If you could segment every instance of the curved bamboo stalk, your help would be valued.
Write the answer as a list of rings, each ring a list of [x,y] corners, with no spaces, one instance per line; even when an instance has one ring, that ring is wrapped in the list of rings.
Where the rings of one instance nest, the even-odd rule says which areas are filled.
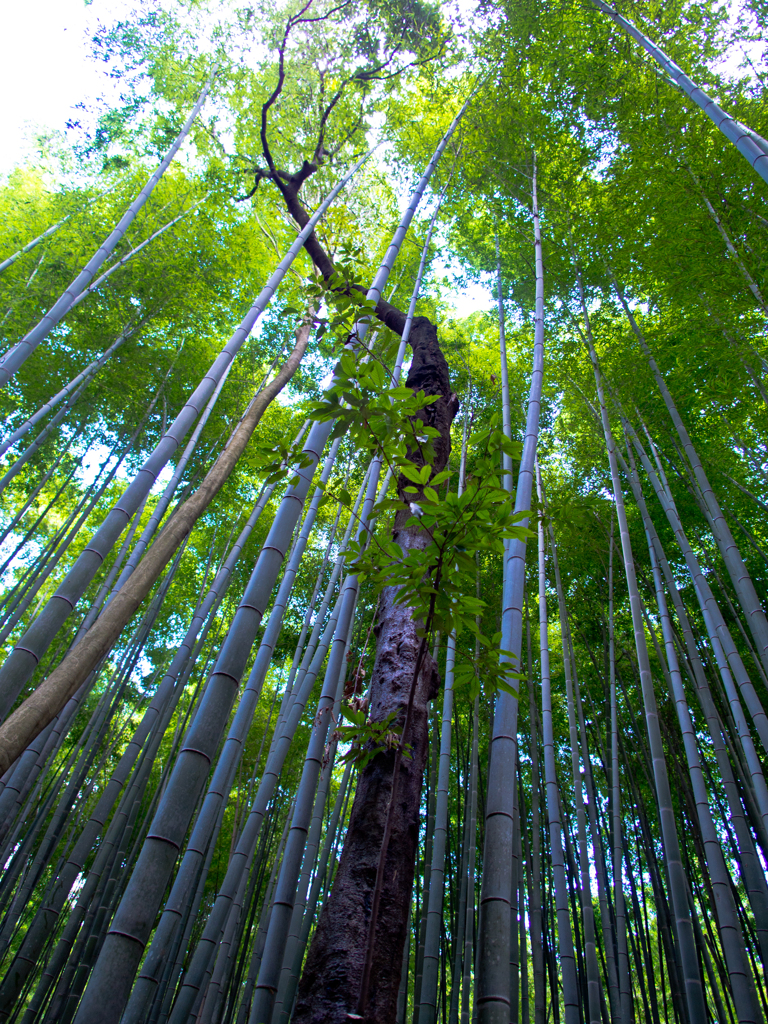
[[[157,168],[111,232],[85,266],[39,322],[14,346],[0,359],[0,387],[4,386],[60,321],[80,294],[93,280],[94,276],[122,239],[126,231],[145,204],[186,138],[206,100],[218,72],[218,63],[199,96],[182,128]]]

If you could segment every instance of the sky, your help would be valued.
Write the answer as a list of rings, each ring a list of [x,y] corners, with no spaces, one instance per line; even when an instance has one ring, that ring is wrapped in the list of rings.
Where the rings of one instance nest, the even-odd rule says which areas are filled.
[[[109,84],[102,67],[88,58],[87,26],[96,24],[99,17],[106,19],[122,7],[122,0],[97,0],[86,6],[82,0],[26,0],[22,3],[9,1],[4,6],[0,39],[0,94],[5,98],[0,110],[0,174],[6,173],[30,152],[26,140],[31,126],[63,130],[77,103],[101,95]]]

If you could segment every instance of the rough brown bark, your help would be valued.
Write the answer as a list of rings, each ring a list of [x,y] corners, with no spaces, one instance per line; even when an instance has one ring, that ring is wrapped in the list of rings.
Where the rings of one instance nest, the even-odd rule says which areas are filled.
[[[79,643],[56,668],[0,727],[0,774],[4,773],[13,762],[58,713],[116,641],[124,627],[147,596],[163,570],[225,482],[245,448],[265,410],[294,374],[307,347],[311,326],[307,321],[298,331],[296,344],[275,378],[253,400],[224,450],[211,468],[197,491],[174,512],[132,574]]]
[[[360,774],[340,864],[329,899],[322,912],[300,983],[298,1003],[292,1019],[295,1024],[347,1024],[350,1014],[355,1015],[366,955],[374,886],[392,790],[395,751],[389,751],[374,758]],[[402,759],[391,833],[385,864],[385,882],[376,925],[373,962],[365,1020],[371,1024],[391,1024],[396,1020],[397,1001],[417,851],[422,780],[428,745],[428,702],[437,695],[439,683],[436,665],[428,654],[424,659],[415,690],[409,733],[403,740],[412,748]],[[376,630],[377,648],[371,687],[371,718],[377,722],[395,711],[402,726],[408,704],[421,641],[409,607],[395,603],[396,588],[388,588],[382,593]],[[416,319],[411,337],[413,358],[406,385],[442,397],[423,411],[421,419],[440,431],[431,460],[435,473],[445,467],[450,453],[450,428],[457,409],[456,396],[451,393],[448,367],[439,346],[436,327],[424,317]],[[396,516],[393,539],[405,550],[426,546],[430,538],[421,530],[404,525],[410,514],[403,511]],[[416,466],[424,463],[420,451],[410,453]],[[401,478],[400,488],[409,483]]]

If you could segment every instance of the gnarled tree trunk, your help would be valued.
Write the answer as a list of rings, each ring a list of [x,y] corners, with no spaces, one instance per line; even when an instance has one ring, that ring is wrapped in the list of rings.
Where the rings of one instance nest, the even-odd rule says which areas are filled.
[[[322,911],[299,988],[299,998],[293,1017],[294,1024],[344,1024],[356,1011],[365,965],[376,876],[391,798],[396,751],[380,752],[360,773],[345,843],[330,898]],[[428,703],[437,695],[439,682],[436,665],[428,654],[423,658],[415,688],[409,730],[403,741],[409,745],[408,755],[402,757],[385,863],[384,884],[375,927],[375,941],[365,1020],[383,1024],[395,1019],[417,851],[422,780],[428,746]],[[371,686],[371,719],[379,722],[395,711],[402,726],[422,645],[409,607],[395,603],[397,588],[386,588],[382,595],[377,626],[377,651]],[[435,440],[434,472],[438,472],[446,465],[450,451],[450,427],[458,405],[451,391],[448,368],[438,342],[436,327],[424,317],[415,319],[410,339],[414,356],[406,385],[442,397],[422,413],[427,422],[441,432]],[[404,526],[410,515],[403,511],[396,516],[393,538],[405,551],[427,545],[429,538],[423,530]],[[417,452],[410,455],[416,465],[423,464]]]

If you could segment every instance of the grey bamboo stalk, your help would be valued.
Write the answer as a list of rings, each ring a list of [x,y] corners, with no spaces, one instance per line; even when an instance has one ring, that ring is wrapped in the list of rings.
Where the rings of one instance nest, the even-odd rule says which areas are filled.
[[[419,918],[416,925],[416,944],[414,960],[413,1024],[417,1024],[420,1009],[424,951],[431,874],[429,869],[432,859],[432,849],[435,819],[436,792],[439,737],[437,720],[435,716],[430,724],[431,737],[428,741],[428,748],[427,752],[428,766],[425,772],[427,778],[426,815],[424,843],[423,880],[419,909]],[[433,658],[436,662],[439,651],[439,637],[436,637],[433,649]]]
[[[272,492],[271,485],[260,496],[250,516],[202,603],[191,620],[188,630],[129,744],[123,753],[66,863],[59,871],[56,884],[28,930],[18,954],[19,963],[0,987],[0,1013],[4,1010],[7,1000],[13,1003],[29,969],[26,965],[33,964],[82,868],[95,839],[104,826],[110,812],[123,788],[144,744],[151,733],[175,689],[177,700],[184,685],[177,687],[177,681],[183,684],[182,674],[191,657],[195,642],[206,620],[210,622],[227,591],[234,567]],[[91,882],[90,873],[85,882],[86,889]]]
[[[313,661],[327,612],[337,588],[338,581],[345,561],[345,551],[353,530],[358,521],[358,512],[367,491],[371,468],[370,464],[356,496],[334,566],[319,607],[314,606],[307,609],[306,624],[314,617],[312,630],[303,652],[297,648],[283,695],[270,750],[272,750],[282,734],[282,728],[290,712],[295,694],[300,691],[304,677]],[[382,497],[387,488],[382,486]]]
[[[302,921],[299,940],[296,948],[291,980],[286,992],[285,1007],[292,1007],[299,978],[304,952],[308,942],[310,930],[315,917],[322,887],[327,875],[329,858],[337,838],[340,822],[349,794],[352,763],[348,762],[345,768],[327,830],[323,848],[307,901],[306,909]],[[284,1018],[277,1024],[286,1024]]]
[[[88,366],[65,385],[62,389],[10,434],[8,438],[0,444],[0,458],[34,426],[50,412],[64,399],[73,393],[84,382],[89,383],[104,365],[119,348],[136,333],[137,327],[133,325],[129,325],[120,333],[116,339],[101,356],[91,362]]]
[[[682,527],[672,498],[659,479],[635,433],[625,420],[625,428],[634,444],[645,471],[652,484],[675,535],[691,576],[735,721],[739,723],[738,728],[744,752],[750,764],[750,772],[764,819],[768,808],[768,791],[760,764],[754,752],[754,747],[734,684],[734,677],[751,715],[764,748],[768,751],[768,718],[748,676],[707,581]]]
[[[614,517],[612,509],[609,548],[608,609],[608,643],[611,732],[611,783],[610,806],[612,830],[612,856],[613,890],[620,998],[620,1021],[615,1024],[631,1024],[633,1009],[629,970],[623,878],[623,858],[620,773],[619,769],[618,720],[615,663],[614,584]]]
[[[123,238],[125,233],[149,198],[189,133],[208,96],[218,70],[216,65],[184,124],[156,170],[123,215],[118,223],[84,267],[44,316],[21,340],[6,353],[0,362],[0,387],[5,386],[14,374],[60,321],[83,290],[91,284],[95,275]]]
[[[498,229],[495,234],[496,260],[496,280],[499,334],[501,391],[502,401],[502,421],[503,431],[506,437],[511,440],[511,420],[509,386],[509,378],[506,343],[504,304],[502,288],[501,263]],[[503,486],[511,493],[513,488],[512,459],[507,453],[503,453],[502,459],[503,475]]]
[[[275,984],[270,996],[273,1003],[279,979],[304,845],[316,789],[311,777],[319,775],[332,707],[342,690],[344,679],[346,640],[350,633],[356,600],[349,586],[340,600],[338,617],[321,695],[304,764],[303,780],[310,779],[310,784],[297,790],[290,828],[279,875],[257,983],[254,992],[251,1015],[255,1014],[262,991],[262,977],[265,969],[274,971]],[[236,887],[255,843],[255,832],[246,828],[242,834],[193,957],[170,1019],[171,1024],[186,1021],[196,988],[201,984],[209,961],[215,950],[219,932],[229,913]],[[262,1019],[270,1020],[271,1014]]]
[[[529,693],[529,713],[531,772],[531,847],[529,883],[529,900],[528,913],[529,917],[534,988],[534,1024],[546,1024],[546,1003],[542,908],[541,847],[541,829],[539,745],[538,709],[533,682],[533,662],[528,604],[526,601],[526,630],[528,650],[528,666],[527,681]]]
[[[469,839],[467,866],[467,894],[466,917],[464,931],[464,943],[461,1006],[461,1024],[469,1024],[470,1015],[469,1011],[474,947],[475,943],[475,885],[477,818],[477,797],[479,766],[478,761],[479,739],[479,698],[475,697],[472,720],[472,742],[470,772]]]
[[[657,533],[648,513],[633,462],[630,470],[624,467],[642,515],[646,531],[654,548],[654,557],[661,568],[683,633],[690,662],[690,671],[709,729],[729,807],[730,819],[737,833],[740,861],[745,886],[753,911],[757,932],[764,958],[768,963],[768,886],[762,869],[759,865],[753,841],[745,817],[729,757],[724,745],[720,722],[699,655],[688,618]]]
[[[763,1016],[759,1006],[731,888],[732,882],[725,863],[719,840],[711,814],[706,786],[701,768],[695,732],[686,698],[673,639],[670,619],[652,539],[647,535],[659,616],[661,621],[665,652],[672,693],[682,734],[689,774],[695,798],[699,824],[706,854],[706,860],[716,901],[718,928],[729,975],[733,999],[740,1024],[763,1022]]]
[[[314,524],[323,490],[332,470],[340,441],[336,439],[326,460],[319,486],[315,493],[273,605],[254,664],[214,772],[205,802],[198,816],[193,833],[188,845],[188,853],[199,853],[209,839],[208,824],[216,816],[219,803],[230,790],[256,706],[281,628],[292,588],[306,544]],[[176,893],[181,874],[180,870],[173,894],[178,901],[181,895]],[[182,867],[187,868],[183,860]]]
[[[268,926],[272,911],[278,872],[292,816],[292,805],[285,819],[284,829],[278,850],[273,863],[270,879],[267,885],[257,932],[253,945],[249,967],[249,971],[237,1019],[238,1024],[244,1024],[250,1011],[253,990],[258,974],[264,947]]]
[[[0,265],[0,274],[14,263],[23,255],[32,250],[53,234],[70,218],[71,214],[69,214],[47,229],[34,239],[11,256],[5,259]]]
[[[706,1015],[705,1002],[690,911],[685,894],[685,876],[682,863],[661,736],[635,572],[634,563],[616,455],[616,447],[609,421],[603,393],[602,379],[592,339],[588,314],[579,275],[579,291],[590,357],[593,365],[610,470],[630,603],[649,745],[651,753],[666,864],[670,879],[670,885],[686,1002],[691,1021],[705,1020]]]
[[[273,1014],[275,1024],[289,1019],[296,988],[292,982],[294,978],[293,968],[299,943],[302,923],[307,907],[307,899],[312,873],[318,870],[318,860],[323,822],[337,747],[337,738],[333,736],[325,754],[307,839],[302,866],[293,908],[290,927]],[[334,707],[334,718],[339,722],[340,700]]]
[[[509,1004],[509,975],[510,919],[512,820],[516,776],[518,699],[503,690],[498,694],[493,724],[486,810],[486,837],[478,946],[478,975],[476,996],[481,1024],[508,1024]],[[537,173],[535,155],[532,188],[536,288],[533,360],[524,443],[515,496],[515,512],[526,512],[530,507],[540,415],[544,350],[544,326],[543,267],[537,193]],[[519,670],[522,641],[522,613],[524,586],[526,540],[512,540],[508,543],[504,566],[504,588],[502,602],[502,649],[513,653],[513,670]]]
[[[729,656],[733,658],[737,669],[741,663],[730,635],[724,623],[683,531],[670,496],[659,480],[628,421],[623,419],[624,429],[634,442],[644,468],[669,519],[688,565],[703,614],[707,631],[726,693],[734,729],[738,735],[745,759],[743,777],[748,784],[744,792],[746,803],[755,798],[756,826],[768,837],[768,791],[763,772],[738,695],[719,633],[730,647]],[[678,596],[676,610],[686,630],[689,654],[695,671],[700,659],[690,629],[685,625],[688,621]],[[639,506],[645,508],[642,493],[637,490],[636,476],[631,473],[620,451],[616,449],[617,458],[632,486]],[[652,529],[658,556],[672,594],[676,593],[674,581],[654,530]],[[709,692],[702,670],[696,677],[700,696]],[[599,423],[596,411],[582,394],[589,409]],[[759,721],[762,711],[759,702],[755,709]],[[739,750],[733,750],[735,761],[740,761]],[[763,845],[768,850],[768,838]],[[728,772],[724,770],[723,778],[727,778]],[[649,522],[646,510],[643,517]],[[745,682],[751,687],[747,676]]]
[[[0,669],[0,686],[11,685],[21,687],[28,680],[59,629],[83,594],[140,503],[197,418],[223,373],[239,351],[305,242],[340,191],[369,157],[369,150],[332,190],[300,232],[283,259],[266,283],[255,302],[152,453],[145,462],[36,620]],[[301,483],[298,491],[290,490],[288,502],[294,504],[293,495],[301,492]]]
[[[757,134],[729,116],[699,87],[657,46],[628,20],[619,14],[602,0],[592,0],[593,4],[608,16],[649,53],[669,76],[672,84],[678,88],[694,102],[698,105],[764,180],[768,183],[768,143]]]
[[[603,942],[603,951],[609,996],[611,1018],[619,1019],[621,1015],[619,985],[616,950],[617,946],[615,934],[608,903],[609,889],[606,862],[598,817],[598,795],[596,790],[589,749],[584,710],[572,637],[569,625],[569,643],[572,666],[575,702],[584,767],[584,779],[587,796],[587,815],[595,865]]]
[[[343,563],[343,556],[337,555],[332,572],[319,608],[317,602],[320,589],[334,545],[343,506],[339,503],[334,521],[328,536],[328,540],[312,593],[308,602],[288,676],[283,692],[276,726],[273,731],[271,748],[280,732],[292,695],[295,691],[294,682],[298,686],[300,682],[297,673],[303,676],[313,656],[324,618],[336,587]],[[364,496],[370,470],[369,466],[359,489],[339,551],[345,550],[361,503]],[[307,644],[307,633],[311,634]],[[348,474],[344,484],[348,483]]]
[[[447,646],[437,784],[437,793],[431,862],[429,866],[430,878],[419,1007],[419,1024],[434,1024],[437,1014],[440,955],[440,938],[443,909],[446,844],[448,823],[451,738],[453,707],[453,690],[455,655],[455,637],[453,633],[448,639]]]
[[[320,642],[312,665],[306,675],[300,692],[295,699],[290,716],[281,733],[280,740],[268,758],[254,801],[240,836],[233,858],[238,855],[238,868],[249,857],[251,848],[256,844],[268,805],[273,796],[288,749],[312,689],[317,674],[326,654],[338,618],[338,604]],[[194,878],[200,854],[190,839],[188,853],[175,880],[160,922],[123,1018],[126,1023],[141,1020],[145,1005],[153,993],[175,925],[174,919],[180,914],[188,893],[190,878]],[[228,901],[221,906],[228,911]],[[221,920],[216,925],[220,932]]]
[[[437,785],[437,797],[431,863],[429,867],[430,876],[419,1012],[419,1024],[434,1024],[437,1015],[441,925],[443,920],[443,905],[445,885],[445,864],[449,809],[449,792],[454,694],[453,690],[456,642],[456,635],[452,632],[447,641]],[[468,409],[463,419],[458,491],[459,498],[463,492],[466,469]]]
[[[517,761],[514,786],[515,796],[513,814],[512,880],[510,899],[510,956],[509,960],[510,990],[510,1024],[519,1024],[520,970],[519,929],[518,916],[519,906],[520,856],[520,815],[519,798],[520,788],[518,783],[519,777],[519,760]]]
[[[756,591],[698,455],[667,386],[643,335],[618,283],[614,277],[614,286],[635,335],[646,357],[690,464],[713,524],[713,532],[754,638],[764,668],[768,673],[768,620],[758,598]]]
[[[449,1015],[447,1024],[458,1024],[460,1007],[462,970],[466,921],[468,878],[468,853],[470,817],[469,813],[470,795],[470,771],[466,771],[464,778],[464,791],[465,797],[462,848],[459,871],[459,891],[456,912],[456,932],[453,938],[454,944]],[[408,971],[409,957],[404,963],[404,971]],[[406,948],[410,954],[410,942],[406,942]],[[404,1024],[404,1009],[402,1016]]]
[[[580,897],[586,966],[588,1018],[590,1024],[600,1024],[602,986],[597,957],[594,915],[591,890],[585,809],[579,760],[579,741],[576,716],[568,614],[565,602],[560,574],[554,530],[550,521],[549,528],[550,548],[558,601],[569,732],[574,800],[577,825],[577,838],[581,879],[574,879]],[[546,501],[544,507],[546,515]]]
[[[205,200],[201,199],[190,208],[168,222],[118,260],[81,292],[74,299],[64,315],[70,312],[86,299],[88,295],[98,290],[109,277],[145,248],[153,241],[174,226]]]
[[[254,993],[250,1019],[251,1024],[260,1024],[271,1020],[290,924],[291,915],[309,821],[333,705],[343,687],[345,669],[344,656],[348,646],[359,589],[359,577],[351,574],[346,583],[333,645],[330,651],[323,690],[314,721],[297,796],[297,801],[283,865],[276,893],[275,907],[270,922],[265,951]],[[380,467],[379,460],[375,458],[359,524],[358,541],[364,542],[370,531]]]
[[[220,806],[229,791],[281,627],[289,596],[323,491],[318,487],[301,532],[301,538],[288,565],[252,669],[192,833],[138,981],[125,1014],[127,1020],[138,1019],[151,994],[184,903],[212,837],[211,829],[218,816]],[[324,466],[323,483],[328,481],[338,446],[338,438]],[[266,807],[264,781],[264,775],[255,802]],[[308,694],[302,691],[300,702],[302,710]],[[314,673],[310,673],[310,685],[318,668],[313,662]]]
[[[546,586],[546,556],[543,502],[540,468],[536,463],[537,491],[539,502],[538,529],[539,641],[542,702],[542,738],[547,814],[549,823],[550,855],[555,897],[555,917],[563,995],[565,1024],[581,1024],[580,1003],[572,930],[568,904],[568,892],[565,869],[562,820],[555,757],[553,728]]]
[[[211,865],[216,847],[215,841],[210,841],[199,874],[192,899],[186,903],[181,913],[173,945],[165,963],[162,977],[155,993],[154,1003],[148,1008],[149,1016],[144,1015],[142,1019],[156,1023],[167,1019],[171,1001],[175,993],[178,980],[202,902]],[[218,836],[227,806],[222,802],[214,834]]]

